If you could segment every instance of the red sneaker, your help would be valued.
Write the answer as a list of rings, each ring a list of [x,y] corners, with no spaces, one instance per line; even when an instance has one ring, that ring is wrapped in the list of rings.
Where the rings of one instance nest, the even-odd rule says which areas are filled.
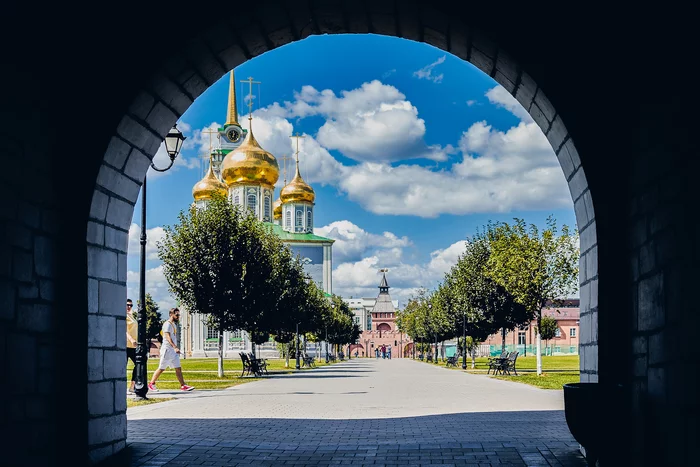
[[[186,385],[182,385],[181,388],[182,391],[191,391],[195,389],[194,387]]]
[[[150,383],[149,381],[148,386],[149,390],[153,392],[157,392],[159,391],[157,387],[156,387],[154,383]]]

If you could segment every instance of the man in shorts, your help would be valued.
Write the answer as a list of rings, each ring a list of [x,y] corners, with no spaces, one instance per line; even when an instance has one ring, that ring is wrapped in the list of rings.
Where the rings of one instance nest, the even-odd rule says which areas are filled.
[[[192,391],[194,387],[186,385],[183,378],[180,361],[180,350],[176,345],[176,341],[177,325],[180,315],[179,309],[172,307],[169,311],[169,319],[163,323],[162,331],[163,337],[163,342],[160,351],[160,359],[159,366],[148,385],[149,390],[155,392],[159,392],[155,384],[157,380],[164,370],[169,367],[174,369],[182,391]]]

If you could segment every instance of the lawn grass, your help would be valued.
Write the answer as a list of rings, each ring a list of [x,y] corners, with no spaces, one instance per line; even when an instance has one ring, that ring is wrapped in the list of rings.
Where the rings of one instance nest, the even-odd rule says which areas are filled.
[[[544,372],[539,376],[535,373],[531,373],[508,376],[493,376],[493,378],[527,384],[544,389],[549,389],[562,390],[563,385],[568,383],[579,382],[580,380],[580,375],[578,371],[572,371],[570,372],[549,373]]]
[[[224,378],[218,378],[218,358],[208,358],[192,359],[181,359],[182,372],[185,382],[189,385],[194,386],[196,390],[211,389],[223,389],[250,382],[257,381],[265,377],[241,376],[242,370],[242,363],[240,359],[224,359]],[[180,385],[173,369],[166,369],[157,380],[156,385],[159,389],[169,390],[179,389]],[[268,365],[268,371],[272,374],[278,374],[291,373],[295,371],[295,360],[290,360],[289,367],[285,367],[285,359],[267,359]],[[149,379],[158,367],[159,361],[156,357],[148,360],[147,369]],[[127,365],[126,378],[130,381],[133,365],[130,360]],[[323,362],[316,362],[316,367],[331,365]],[[309,368],[303,368],[298,371],[305,371]]]
[[[564,356],[542,356],[542,363],[543,373],[539,377],[536,373],[536,356],[519,357],[516,361],[516,368],[519,376],[488,375],[492,378],[523,383],[545,389],[561,390],[563,384],[580,381],[579,355],[568,355]],[[476,369],[471,369],[471,359],[467,357],[467,368],[466,372],[474,374],[488,374],[488,357],[477,357],[476,362]],[[461,358],[456,367],[447,367],[461,371]],[[440,362],[439,366],[445,367],[445,362]],[[432,365],[436,364],[424,362]]]

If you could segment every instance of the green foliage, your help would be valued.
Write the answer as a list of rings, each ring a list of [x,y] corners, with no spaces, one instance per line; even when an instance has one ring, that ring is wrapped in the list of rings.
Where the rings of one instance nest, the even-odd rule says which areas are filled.
[[[327,335],[327,340],[330,344],[339,345],[354,343],[358,340],[361,332],[359,327],[354,321],[354,315],[346,302],[338,295],[332,295],[329,306],[324,311],[317,333],[317,338],[321,340],[325,340]]]
[[[158,245],[159,256],[163,263],[163,271],[172,292],[189,312],[207,315],[207,325],[220,331],[246,329],[254,336],[260,336],[256,343],[266,342],[269,333],[288,340],[289,333],[296,332],[297,322],[301,332],[318,330],[328,304],[322,293],[304,272],[301,263],[273,232],[270,224],[262,223],[247,211],[242,211],[223,197],[214,197],[203,207],[193,207],[179,215],[177,224],[165,227],[165,237]]]
[[[558,328],[557,321],[552,317],[547,316],[543,316],[540,321],[540,325],[538,329],[542,339],[547,340],[547,341],[555,337],[557,328]]]
[[[541,319],[541,309],[549,303],[565,298],[573,293],[578,285],[578,235],[576,231],[571,232],[565,224],[559,233],[555,219],[550,216],[547,221],[547,228],[541,231],[534,225],[527,226],[523,219],[516,219],[512,225],[507,223],[489,224],[486,233],[492,252],[488,265],[488,275],[511,294],[539,320]]]
[[[145,299],[146,307],[147,333],[146,337],[148,340],[156,338],[162,340],[160,333],[164,321],[161,317],[158,304],[152,298],[151,294],[146,293],[146,301]],[[140,303],[137,299],[136,304],[136,310],[132,311],[132,316],[136,319],[138,319],[138,310]]]

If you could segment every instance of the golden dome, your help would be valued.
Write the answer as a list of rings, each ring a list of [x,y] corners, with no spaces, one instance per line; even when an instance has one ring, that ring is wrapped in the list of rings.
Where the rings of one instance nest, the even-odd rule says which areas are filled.
[[[281,219],[282,217],[282,204],[280,199],[277,199],[273,204],[273,219]]]
[[[191,191],[195,201],[206,200],[210,200],[216,192],[225,197],[227,195],[228,189],[225,183],[221,182],[215,175],[212,168],[211,162],[208,171],[204,178],[195,185]]]
[[[289,184],[282,188],[280,196],[280,200],[284,204],[292,202],[307,202],[314,203],[315,199],[315,193],[312,187],[303,180],[299,172],[299,164],[297,159],[295,176]]]
[[[228,186],[245,183],[258,184],[273,186],[277,181],[279,177],[279,169],[277,161],[273,155],[261,148],[254,136],[251,128],[241,146],[228,153],[223,160],[222,169],[222,177]]]

